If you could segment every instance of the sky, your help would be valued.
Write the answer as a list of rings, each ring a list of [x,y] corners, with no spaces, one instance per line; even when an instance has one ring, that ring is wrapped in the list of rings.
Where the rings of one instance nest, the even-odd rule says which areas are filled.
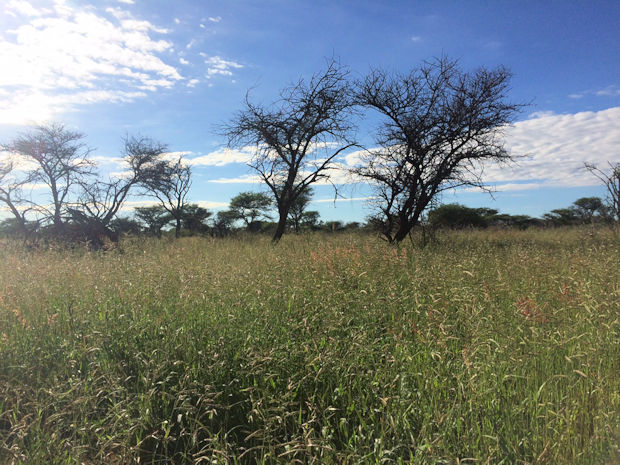
[[[566,207],[582,196],[606,196],[599,180],[583,169],[584,161],[601,167],[620,160],[620,1],[374,1],[122,0],[4,0],[0,5],[0,142],[7,142],[37,124],[55,121],[84,133],[103,174],[119,172],[123,136],[144,135],[168,145],[170,152],[181,154],[194,169],[190,200],[215,211],[226,208],[230,199],[241,191],[266,191],[246,164],[250,150],[230,150],[218,129],[243,108],[244,98],[267,105],[277,99],[280,89],[322,70],[332,56],[348,67],[354,79],[375,68],[405,73],[438,56],[457,59],[463,71],[503,65],[512,71],[510,101],[529,104],[504,131],[506,146],[518,161],[510,166],[486,166],[483,179],[495,192],[491,195],[470,188],[444,193],[441,202],[493,208],[505,213],[539,216],[553,209]],[[318,210],[323,220],[361,221],[372,212],[369,187],[340,174],[335,179],[341,196],[335,201],[334,190],[329,185],[317,185],[311,209]],[[372,124],[362,119],[355,138],[366,147],[373,147]],[[337,160],[344,169],[355,157],[345,152]],[[149,201],[135,196],[126,209]]]

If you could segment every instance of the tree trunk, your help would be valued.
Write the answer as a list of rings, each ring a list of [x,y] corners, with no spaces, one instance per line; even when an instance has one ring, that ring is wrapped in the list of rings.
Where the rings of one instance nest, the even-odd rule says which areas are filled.
[[[181,227],[181,218],[179,217],[176,218],[175,239],[180,237]]]
[[[406,238],[409,233],[411,229],[411,225],[400,225],[399,228],[394,235],[392,241],[390,242],[395,243],[399,243]]]
[[[280,240],[284,233],[286,228],[287,214],[282,214],[282,212],[280,212],[279,220],[274,234],[272,238],[272,242],[276,243]]]

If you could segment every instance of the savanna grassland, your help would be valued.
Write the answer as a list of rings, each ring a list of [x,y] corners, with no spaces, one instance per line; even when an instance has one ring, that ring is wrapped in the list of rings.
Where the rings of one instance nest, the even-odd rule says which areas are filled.
[[[424,249],[408,243],[395,248],[368,234],[288,236],[275,247],[265,238],[227,239],[129,240],[105,252],[61,248],[25,249],[19,243],[3,242],[0,253],[0,463],[57,464],[183,463],[460,464],[613,464],[620,456],[620,238],[611,229],[573,229],[537,231],[448,232]]]

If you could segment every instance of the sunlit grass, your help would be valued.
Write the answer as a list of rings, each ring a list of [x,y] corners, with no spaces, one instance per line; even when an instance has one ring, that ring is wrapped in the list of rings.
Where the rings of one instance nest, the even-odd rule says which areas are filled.
[[[0,259],[0,463],[212,463],[512,463],[585,464],[612,463],[620,445],[620,242],[611,230],[569,229],[541,231],[499,231],[448,233],[423,250],[406,244],[396,249],[369,235],[322,235],[287,237],[275,248],[266,238],[218,240],[185,238],[178,241],[134,240],[101,254],[80,250],[25,250],[17,243],[2,243]]]

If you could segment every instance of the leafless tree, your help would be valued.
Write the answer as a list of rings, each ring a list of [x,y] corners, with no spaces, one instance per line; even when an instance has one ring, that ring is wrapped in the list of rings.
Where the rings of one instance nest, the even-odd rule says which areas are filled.
[[[179,239],[181,230],[183,215],[187,202],[186,198],[191,186],[191,167],[184,162],[181,156],[178,159],[167,164],[162,171],[163,176],[153,176],[146,180],[143,184],[147,189],[147,191],[156,197],[162,206],[172,217],[175,221],[175,237]]]
[[[609,168],[610,168],[609,172],[599,168],[595,165],[586,163],[585,168],[589,171],[601,181],[602,181],[606,188],[608,193],[608,198],[607,200],[616,221],[620,223],[620,163],[616,163],[608,162]]]
[[[329,179],[329,171],[333,166],[333,160],[342,152],[355,144],[348,139],[352,128],[350,123],[351,97],[347,70],[333,59],[324,71],[315,75],[308,81],[300,79],[298,83],[283,90],[278,101],[269,106],[251,103],[246,95],[245,109],[240,111],[221,131],[227,136],[231,147],[255,146],[255,153],[249,166],[256,171],[272,192],[279,217],[273,240],[278,241],[285,231],[290,208],[300,193],[319,180]]]
[[[500,162],[511,160],[511,155],[504,149],[500,130],[511,121],[521,105],[506,102],[510,72],[502,67],[491,70],[482,68],[472,73],[462,72],[455,62],[444,57],[425,64],[407,74],[391,74],[378,68],[356,83],[356,103],[363,107],[375,110],[385,118],[375,137],[379,148],[367,151],[363,157],[363,164],[353,171],[370,182],[377,188],[378,206],[382,214],[381,231],[389,242],[399,242],[406,238],[432,200],[444,190],[466,185],[482,187],[480,172],[481,162],[490,161]]]
[[[21,157],[25,162],[33,165],[32,169],[28,170],[24,183],[42,183],[48,187],[51,197],[51,206],[38,205],[38,210],[45,212],[47,219],[51,221],[56,232],[60,232],[64,224],[71,193],[76,186],[84,182],[87,177],[93,173],[93,162],[87,158],[92,151],[82,141],[84,137],[82,133],[69,130],[61,123],[51,123],[44,125],[38,126],[33,130],[18,137],[2,148],[15,156]]]
[[[169,169],[168,162],[161,157],[167,150],[167,146],[145,137],[127,136],[124,140],[124,161],[128,169],[121,177],[110,179],[106,182],[98,180],[81,183],[82,190],[79,199],[70,209],[73,221],[88,227],[90,239],[95,241],[99,235],[106,235],[110,232],[106,229],[122,207],[131,190],[139,186],[151,186],[168,183]]]
[[[24,201],[22,189],[25,182],[22,180],[16,180],[12,175],[14,171],[14,164],[12,160],[4,160],[0,162],[0,202],[4,203],[13,215],[21,233],[25,233],[27,223],[25,210],[23,208]]]

